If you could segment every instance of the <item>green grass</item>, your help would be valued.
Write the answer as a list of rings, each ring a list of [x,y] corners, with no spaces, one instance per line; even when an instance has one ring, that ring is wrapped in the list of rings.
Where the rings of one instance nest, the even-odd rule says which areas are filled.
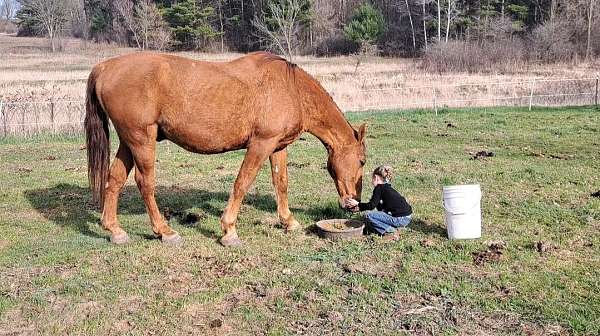
[[[415,220],[396,243],[369,236],[356,241],[332,243],[317,238],[310,227],[318,219],[345,216],[337,207],[335,187],[324,168],[327,153],[317,139],[307,134],[290,146],[290,205],[306,231],[287,235],[276,224],[275,203],[267,164],[261,171],[241,210],[238,226],[244,246],[227,250],[216,243],[220,233],[219,218],[243,156],[243,151],[210,156],[194,155],[166,142],[159,144],[157,200],[162,209],[196,213],[202,220],[191,226],[174,217],[169,223],[186,238],[183,247],[168,247],[153,238],[142,200],[130,177],[120,201],[120,219],[133,241],[125,246],[112,246],[98,224],[99,214],[91,203],[87,187],[85,150],[80,150],[83,137],[6,138],[0,141],[0,333],[69,334],[149,333],[162,334],[212,333],[289,335],[294,334],[493,334],[562,333],[598,335],[600,326],[600,199],[589,196],[600,188],[600,110],[592,108],[534,109],[507,109],[442,110],[437,117],[430,112],[416,111],[348,114],[351,123],[369,123],[367,175],[378,164],[389,163],[397,169],[394,184],[413,204]],[[469,241],[450,241],[446,238],[441,204],[441,186],[456,183],[480,183],[483,191],[483,239]],[[472,253],[485,250],[489,242],[501,240],[507,245],[500,260],[475,265]],[[495,157],[471,161],[471,151],[493,150]],[[535,243],[541,241],[551,247],[543,253],[536,251]],[[366,185],[362,198],[368,198],[372,188]]]

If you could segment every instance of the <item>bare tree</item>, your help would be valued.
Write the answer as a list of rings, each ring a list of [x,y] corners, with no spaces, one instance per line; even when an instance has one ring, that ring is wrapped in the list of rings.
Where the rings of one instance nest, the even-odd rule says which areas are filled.
[[[441,29],[442,21],[441,14],[441,0],[436,0],[437,10],[437,39],[439,44],[441,41]]]
[[[449,42],[448,41],[451,24],[452,19],[453,19],[458,15],[455,0],[447,0],[448,4],[446,16],[447,16],[447,22],[445,36],[445,43]]]
[[[39,28],[47,35],[50,41],[52,53],[56,51],[56,42],[65,27],[69,21],[70,14],[69,9],[69,5],[72,3],[68,0],[22,0],[22,5],[30,8],[31,12],[35,19],[39,24]]]
[[[409,0],[405,0],[405,3],[409,19],[411,29],[413,46],[413,54],[416,50],[416,37],[415,30],[413,22],[412,15],[409,3]]]
[[[219,16],[220,34],[221,53],[223,53],[225,48],[224,41],[224,37],[225,33],[224,28],[223,5],[223,0],[216,0],[217,4],[218,12]]]
[[[262,41],[266,43],[270,49],[275,49],[282,53],[291,61],[298,43],[298,35],[300,28],[302,9],[307,0],[273,0],[268,3],[268,16],[264,11],[261,17],[256,16],[252,23],[256,28]]]
[[[70,11],[70,15],[71,29],[73,36],[82,38],[84,43],[84,49],[89,39],[90,24],[90,20],[88,18],[88,14],[86,11],[85,0],[71,0]]]
[[[591,39],[592,24],[594,11],[595,0],[589,0],[588,13],[588,20],[587,35],[586,56],[586,60],[589,60],[592,54]]]
[[[147,0],[142,0],[134,7],[134,27],[133,29],[137,31],[137,35],[141,41],[142,45],[142,49],[152,48],[161,50],[166,48],[170,42],[170,33],[167,26],[154,2]]]
[[[134,10],[134,4],[132,0],[114,0],[113,5],[118,15],[121,19],[125,26],[131,33],[136,44],[138,48],[143,49],[142,44],[138,35],[138,31],[136,26]]]
[[[428,14],[426,10],[426,5],[430,3],[433,0],[420,0],[420,4],[422,5],[422,19],[423,27],[424,41],[424,45],[425,51],[427,51],[428,47],[427,24]]]
[[[14,0],[0,0],[0,17],[4,18],[6,21],[10,21],[14,16],[16,12],[16,4]]]

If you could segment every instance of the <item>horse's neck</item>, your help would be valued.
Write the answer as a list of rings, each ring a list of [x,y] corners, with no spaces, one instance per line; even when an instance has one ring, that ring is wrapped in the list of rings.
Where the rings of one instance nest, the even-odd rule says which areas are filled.
[[[354,130],[347,121],[343,114],[324,88],[311,76],[301,69],[296,69],[294,81],[298,87],[302,104],[302,108],[304,129],[315,136],[330,150],[334,150],[348,144],[355,142]]]
[[[332,101],[324,106],[315,105],[314,110],[309,113],[308,127],[307,131],[315,136],[329,149],[335,149],[355,141],[354,132],[352,128],[346,120],[342,113]]]

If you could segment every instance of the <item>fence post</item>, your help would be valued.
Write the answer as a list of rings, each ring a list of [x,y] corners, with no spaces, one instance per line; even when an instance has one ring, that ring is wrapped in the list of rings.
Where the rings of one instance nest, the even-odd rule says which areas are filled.
[[[433,105],[436,117],[438,115],[437,100],[437,94],[436,89],[437,88],[433,87]]]
[[[7,136],[6,119],[5,113],[3,107],[4,103],[3,100],[0,99],[0,114],[2,117],[4,136],[5,137]]]
[[[21,130],[23,135],[25,135],[25,109],[22,105],[21,112]]]
[[[598,105],[598,101],[599,85],[600,76],[598,74],[595,81],[595,103],[593,103],[597,106]]]
[[[534,91],[535,85],[535,79],[532,81],[530,93],[529,106],[529,111],[533,110],[532,109],[532,104]]]
[[[54,102],[52,99],[50,102],[50,116],[52,129],[52,133],[54,134],[56,133],[54,119]]]

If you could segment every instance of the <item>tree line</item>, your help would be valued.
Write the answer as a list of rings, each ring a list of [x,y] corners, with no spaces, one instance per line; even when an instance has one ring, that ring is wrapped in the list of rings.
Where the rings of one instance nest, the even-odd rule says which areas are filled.
[[[48,37],[53,50],[60,48],[59,39],[67,36],[131,46],[141,49],[223,51],[245,52],[262,49],[269,49],[289,57],[300,54],[331,55],[357,53],[375,53],[392,56],[420,56],[428,53],[444,55],[451,48],[475,48],[486,49],[490,46],[503,46],[537,59],[556,60],[575,57],[586,58],[600,52],[600,25],[597,21],[600,10],[595,0],[336,0],[0,0],[1,14],[18,25],[18,34],[24,36],[39,35]],[[4,8],[10,8],[10,13],[6,15]]]

